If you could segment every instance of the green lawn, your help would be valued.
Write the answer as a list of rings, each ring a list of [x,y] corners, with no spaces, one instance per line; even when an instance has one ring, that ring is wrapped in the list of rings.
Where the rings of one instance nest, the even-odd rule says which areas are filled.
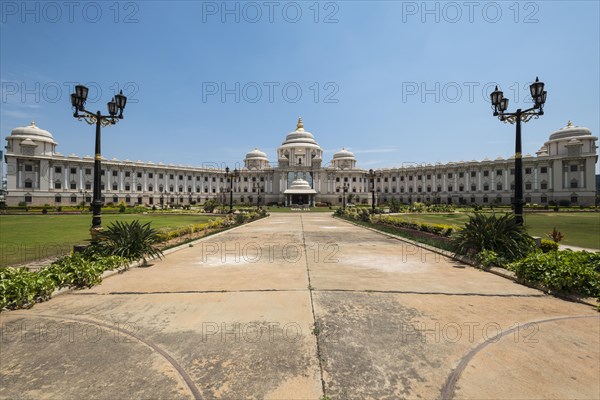
[[[89,229],[91,225],[91,214],[75,215],[40,215],[0,215],[0,266],[22,263],[68,253],[75,244],[85,244],[89,237]],[[164,228],[168,229],[206,222],[213,217],[202,215],[128,214],[104,214],[102,218],[102,223],[105,227],[115,220],[126,221],[139,220],[143,223],[152,222],[152,227],[159,229]]]
[[[595,249],[600,249],[600,213],[590,212],[583,213],[565,212],[551,212],[547,213],[535,213],[525,214],[525,223],[531,235],[547,238],[546,234],[551,232],[554,227],[566,236],[560,244],[563,244]],[[399,215],[404,219],[416,221],[457,225],[462,226],[469,218],[467,213],[457,213],[455,214],[421,214]]]

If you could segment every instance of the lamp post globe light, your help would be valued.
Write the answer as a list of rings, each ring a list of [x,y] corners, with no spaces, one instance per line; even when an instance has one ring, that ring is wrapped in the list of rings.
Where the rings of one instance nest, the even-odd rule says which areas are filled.
[[[347,183],[345,183],[340,187],[338,187],[338,191],[340,189],[342,189],[342,196],[343,194],[342,201],[342,210],[344,210],[345,212],[346,206],[346,193],[348,192],[349,186]]]
[[[519,225],[523,225],[523,186],[521,138],[521,122],[527,122],[533,118],[537,118],[544,114],[543,108],[546,101],[547,93],[544,89],[544,83],[539,81],[537,76],[535,82],[530,85],[530,93],[534,103],[533,107],[525,110],[518,109],[513,113],[507,113],[509,100],[503,96],[503,92],[496,86],[494,91],[490,94],[492,107],[494,111],[492,115],[496,116],[505,123],[516,124],[515,159],[515,179],[514,200],[513,200],[516,223]]]
[[[376,212],[375,211],[375,179],[374,181],[375,176],[375,172],[373,169],[369,169],[369,173],[368,175],[370,179],[371,186],[372,202],[372,213]]]
[[[75,92],[71,94],[71,104],[74,110],[73,116],[79,120],[83,120],[90,125],[96,124],[93,190],[92,209],[93,213],[92,218],[92,225],[90,231],[92,244],[98,244],[98,233],[102,229],[101,222],[101,208],[103,204],[101,192],[101,183],[100,179],[101,171],[101,127],[115,125],[119,120],[123,119],[123,112],[126,105],[127,99],[121,92],[115,95],[111,101],[107,103],[108,115],[102,115],[100,111],[94,113],[84,109],[88,94],[88,88],[82,85],[76,85]]]

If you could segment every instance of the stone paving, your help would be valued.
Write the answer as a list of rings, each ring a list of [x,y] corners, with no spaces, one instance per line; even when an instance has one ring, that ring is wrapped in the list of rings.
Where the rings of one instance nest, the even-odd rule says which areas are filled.
[[[149,266],[111,277],[95,288],[64,294],[31,309],[0,313],[0,399],[28,398],[35,399],[195,398],[346,399],[498,399],[600,399],[600,317],[593,307],[564,301],[389,237],[332,218],[328,213],[280,214],[200,241]]]

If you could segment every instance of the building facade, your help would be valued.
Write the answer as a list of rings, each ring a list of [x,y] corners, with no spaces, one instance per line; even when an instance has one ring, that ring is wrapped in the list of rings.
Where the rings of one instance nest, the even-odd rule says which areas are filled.
[[[341,204],[344,190],[354,203],[370,204],[374,190],[377,203],[387,202],[393,198],[403,203],[420,202],[464,204],[511,204],[514,185],[514,158],[434,164],[424,164],[374,170],[372,175],[366,170],[358,167],[354,154],[343,148],[334,154],[330,163],[324,163],[323,151],[312,134],[304,129],[303,122],[299,119],[296,129],[288,134],[277,150],[277,162],[273,165],[265,153],[257,149],[246,154],[243,166],[236,175],[220,166],[198,167],[128,160],[102,159],[101,187],[105,203],[156,206],[202,204],[210,198],[228,205],[231,191],[235,204],[295,204],[314,205],[318,203]],[[13,206],[24,203],[30,205],[75,205],[92,200],[94,158],[90,156],[63,155],[56,151],[58,144],[51,133],[32,124],[28,126],[15,128],[7,138],[5,157],[7,186],[6,205]],[[553,132],[533,157],[528,154],[523,157],[524,197],[526,203],[543,204],[562,201],[577,205],[594,205],[596,189],[595,167],[597,162],[597,139],[588,128],[575,126],[569,122],[565,127]]]

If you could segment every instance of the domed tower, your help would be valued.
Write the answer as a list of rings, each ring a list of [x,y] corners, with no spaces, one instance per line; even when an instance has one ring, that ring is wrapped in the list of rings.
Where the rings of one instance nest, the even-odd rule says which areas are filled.
[[[269,167],[269,161],[266,154],[257,148],[254,149],[254,150],[247,153],[244,160],[245,168],[249,170],[260,170]]]
[[[353,153],[344,148],[340,150],[333,155],[332,164],[334,168],[339,169],[345,170],[350,169],[354,169],[356,166],[356,159]]]
[[[18,127],[12,130],[11,134],[6,138],[7,142],[6,149],[7,155],[11,154],[29,156],[51,156],[55,153],[55,149],[58,143],[54,139],[51,133],[36,126],[34,121],[28,126],[22,127]]]
[[[288,134],[285,140],[278,149],[278,162],[280,168],[293,167],[309,167],[320,168],[322,160],[323,151],[310,132],[304,130],[302,118],[299,117],[296,130]]]

